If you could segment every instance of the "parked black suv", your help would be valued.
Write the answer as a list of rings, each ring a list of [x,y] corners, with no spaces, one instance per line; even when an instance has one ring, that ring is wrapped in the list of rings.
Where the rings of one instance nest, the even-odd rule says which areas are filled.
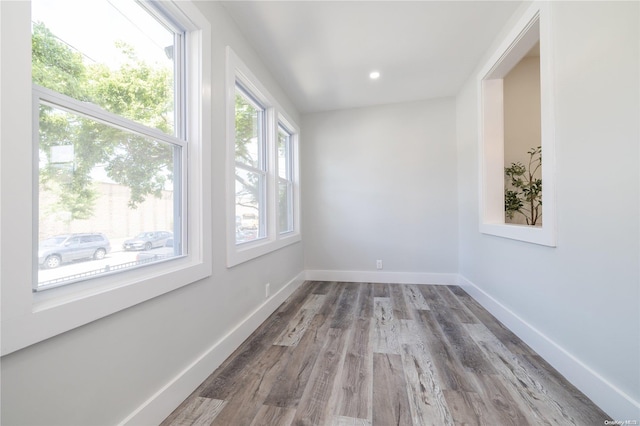
[[[74,234],[65,234],[55,236],[40,242],[38,253],[38,261],[40,266],[46,268],[57,268],[61,263],[84,259],[94,259],[99,260],[104,258],[107,253],[111,250],[110,242],[104,234],[100,233],[76,233]]]

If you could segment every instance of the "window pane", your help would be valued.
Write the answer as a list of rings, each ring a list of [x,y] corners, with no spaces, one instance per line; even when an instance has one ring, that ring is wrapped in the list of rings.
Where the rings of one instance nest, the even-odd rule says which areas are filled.
[[[175,33],[161,24],[136,2],[121,0],[65,0],[32,0],[32,71],[34,83],[82,101],[92,102],[111,112],[172,135],[176,135],[175,122],[174,69]]]
[[[266,217],[264,209],[265,205],[264,198],[265,192],[266,176],[261,173],[250,172],[241,168],[236,168],[236,204],[235,208],[236,222],[236,244],[241,243],[265,237],[266,233],[265,224]]]
[[[263,141],[264,127],[263,123],[264,109],[258,106],[241,88],[236,88],[235,113],[235,154],[236,162],[258,169],[264,170],[265,166],[262,160],[263,150]]]
[[[293,231],[293,191],[291,182],[280,180],[279,185],[278,205],[279,213],[279,227],[280,233],[284,233]]]
[[[170,257],[180,254],[180,224],[176,222],[175,209],[180,206],[179,176],[174,174],[181,155],[181,147],[145,137],[48,105],[39,105],[39,214],[38,287],[43,288],[68,283]]]
[[[290,144],[291,136],[286,130],[279,126],[278,129],[278,174],[280,178],[287,179],[291,179],[291,148]]]

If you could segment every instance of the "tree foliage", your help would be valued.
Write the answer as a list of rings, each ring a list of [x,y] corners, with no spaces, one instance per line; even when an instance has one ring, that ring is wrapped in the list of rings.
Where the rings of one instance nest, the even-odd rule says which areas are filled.
[[[258,117],[259,111],[240,94],[236,94],[235,103],[235,150],[236,160],[252,167],[259,167],[259,160],[257,157],[258,152],[257,148],[258,140]],[[252,146],[255,152],[251,152]]]
[[[34,83],[67,95],[79,100],[88,101],[86,68],[83,63],[82,56],[79,52],[74,51],[56,38],[54,34],[42,23],[35,23],[33,28],[32,41],[32,76]]]
[[[541,218],[542,196],[542,180],[535,175],[542,166],[542,160],[541,147],[539,146],[528,150],[529,159],[528,166],[524,166],[522,163],[518,162],[511,163],[510,167],[505,168],[505,212],[508,218],[513,219],[515,213],[519,213],[525,218],[527,225],[535,226]]]
[[[40,186],[56,194],[55,209],[68,212],[69,219],[86,219],[93,216],[97,194],[91,174],[96,166],[102,166],[112,181],[130,187],[129,208],[135,208],[149,196],[160,196],[168,180],[172,179],[174,149],[167,143],[152,140],[55,107],[41,105],[39,125],[40,148]],[[61,41],[43,23],[36,23],[33,28],[32,41],[32,74],[34,83],[82,101],[95,104],[108,111],[173,135],[173,86],[171,69],[151,65],[137,58],[132,48],[124,43],[117,45],[123,56],[122,64],[117,70],[102,64],[85,63],[82,55]],[[54,162],[56,147],[73,145],[73,161],[62,164]]]
[[[259,133],[259,127],[258,125],[260,112],[249,102],[241,94],[237,93],[235,100],[235,161],[251,168],[260,169]],[[260,175],[254,172],[248,171],[243,173],[236,169],[236,181],[241,184],[242,190],[237,193],[237,203],[245,207],[258,210],[260,179]]]

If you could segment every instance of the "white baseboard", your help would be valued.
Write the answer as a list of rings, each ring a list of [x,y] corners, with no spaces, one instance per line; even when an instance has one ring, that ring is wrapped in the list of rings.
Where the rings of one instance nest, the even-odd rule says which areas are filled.
[[[312,281],[327,281],[350,282],[385,283],[412,284],[416,284],[453,285],[457,284],[458,273],[433,273],[411,272],[375,271],[350,271],[328,270],[306,270],[306,279]]]
[[[615,420],[640,420],[640,403],[619,389],[566,350],[483,290],[463,276],[459,275],[457,284],[527,344],[565,377],[570,382]]]
[[[254,331],[305,281],[305,272],[303,271],[251,313],[239,324],[160,389],[119,424],[122,425],[144,425],[159,424],[211,374]]]

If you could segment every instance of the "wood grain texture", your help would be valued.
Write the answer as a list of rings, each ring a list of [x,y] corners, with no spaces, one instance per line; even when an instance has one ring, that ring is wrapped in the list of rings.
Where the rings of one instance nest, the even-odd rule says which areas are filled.
[[[373,315],[373,311],[374,289],[372,284],[360,283],[359,291],[358,306],[356,313],[356,317],[360,319],[371,320]]]
[[[504,325],[487,311],[483,307],[461,288],[456,286],[448,286],[448,289],[457,296],[461,303],[482,323],[511,351],[515,353],[520,353],[533,355],[535,352]]]
[[[477,323],[478,321],[474,315],[466,308],[448,288],[447,286],[437,286],[439,287],[434,287],[435,295],[436,293],[449,309],[449,312],[453,313],[461,323]]]
[[[291,425],[296,411],[293,409],[263,405],[258,412],[250,425],[251,426],[271,426],[275,425],[282,426],[287,426]]]
[[[310,291],[313,294],[322,294],[326,295],[331,289],[335,289],[335,282],[319,281],[315,281],[311,282],[316,286]]]
[[[432,311],[419,311],[422,326],[421,330],[426,340],[425,347],[434,362],[436,373],[442,389],[471,392],[475,392],[477,388],[475,383],[469,375],[464,373],[463,368],[451,349],[449,345],[446,344],[444,335],[433,316]]]
[[[354,317],[354,311],[357,305],[357,301],[359,293],[359,287],[358,283],[344,283],[340,285],[343,287],[343,291],[338,301],[335,313],[331,319],[331,328],[343,329],[347,329],[352,325]]]
[[[262,426],[317,425],[321,426],[458,425],[597,425],[610,418],[459,287],[361,283],[307,282],[288,299],[217,369],[161,424],[179,426],[193,425]]]
[[[325,338],[329,330],[330,319],[336,310],[336,302],[340,293],[337,285],[327,286],[317,286],[321,289],[326,297],[323,305],[319,310],[309,326],[309,330],[301,340],[297,347],[293,352],[288,364],[280,373],[277,378],[277,382],[273,387],[265,402],[266,404],[283,407],[297,407],[319,353],[326,343]]]
[[[400,355],[384,353],[374,353],[373,405],[373,416],[372,423],[378,425],[395,425],[400,426],[409,425],[413,425],[409,403],[401,356]]]
[[[291,319],[287,327],[274,343],[275,345],[290,346],[296,346],[305,332],[316,313],[324,303],[325,296],[312,294],[307,299],[296,315]]]
[[[477,375],[477,382],[479,383],[480,391],[477,395],[482,402],[484,408],[482,412],[485,424],[510,426],[525,426],[530,424],[521,410],[519,405],[514,399],[498,376],[491,374],[483,375]]]
[[[305,285],[304,291],[295,292],[279,307],[277,311],[273,314],[228,358],[224,362],[194,393],[204,397],[224,400],[244,374],[252,369],[263,353],[272,345],[275,338],[279,335],[290,320],[297,312],[308,296],[309,292],[313,292],[319,283],[310,283]]]
[[[374,311],[372,329],[372,338],[373,352],[377,353],[400,354],[399,331],[399,324],[395,319],[393,315],[393,310],[390,298],[386,297],[374,297]]]
[[[211,424],[227,402],[224,401],[200,397],[196,397],[189,400],[189,402],[181,411],[177,412],[175,417],[167,419],[167,424],[171,426],[207,426]]]
[[[430,310],[430,308],[424,297],[416,285],[405,285],[401,286],[409,308],[414,310]]]
[[[371,426],[372,424],[370,420],[366,419],[354,418],[343,416],[338,416],[334,418],[333,426]]]
[[[449,390],[445,389],[443,394],[453,418],[454,425],[475,425],[473,426],[485,425],[489,426],[493,424],[487,423],[483,413],[486,408],[476,393],[470,392]]]
[[[329,404],[334,388],[336,378],[341,367],[341,363],[344,353],[346,338],[349,332],[338,329],[330,329],[326,336],[326,343],[321,352],[308,379],[307,385],[297,408],[293,423],[297,425],[323,425],[329,423],[333,416],[334,407]]]
[[[361,318],[354,324],[353,336],[348,343],[345,359],[338,390],[338,414],[345,417],[358,418],[371,418],[372,400],[373,358],[370,343],[370,320]]]
[[[465,369],[475,374],[491,374],[495,372],[494,368],[488,361],[482,352],[464,330],[461,323],[455,320],[453,316],[447,315],[447,313],[437,310],[434,315],[445,337],[445,341],[450,347],[452,351]]]
[[[279,371],[286,365],[291,354],[287,347],[274,345],[269,348],[255,365],[233,389],[229,394],[227,402],[225,406],[211,424],[213,426],[226,426],[234,424],[250,424],[260,410],[272,386],[274,380]]]
[[[390,297],[390,292],[389,285],[387,284],[377,283],[372,284],[372,285],[374,289],[374,297]]]
[[[433,361],[429,356],[422,345],[403,345],[402,362],[408,388],[408,395],[413,425],[438,426],[453,426],[454,422],[441,389],[441,385],[437,378]]]
[[[287,364],[282,369],[277,376],[270,392],[265,401],[265,404],[283,407],[297,407],[299,401],[306,386],[307,382],[315,363],[320,350],[325,344],[325,335],[326,331],[321,329],[321,324],[326,322],[325,316],[317,315],[312,322],[310,327],[313,331],[306,334],[302,339],[299,345],[293,350]]]
[[[535,420],[536,424],[552,425],[575,424],[575,419],[568,413],[566,408],[561,405],[556,401],[551,399],[548,391],[543,384],[533,376],[518,357],[507,349],[484,325],[478,324],[466,325],[471,338],[478,342],[479,346],[485,353],[503,379],[503,381],[515,396],[523,410],[528,411]]]
[[[548,394],[558,405],[556,409],[563,409],[567,416],[562,419],[572,419],[569,421],[565,421],[561,424],[578,425],[595,424],[595,419],[612,419],[595,405],[581,392],[576,388],[567,382],[566,379],[538,355],[525,355],[519,354],[518,357],[522,362],[527,371],[533,378],[544,386]]]
[[[394,318],[399,320],[403,320],[414,319],[413,315],[413,311],[408,309],[403,290],[403,286],[394,284],[389,286],[390,290],[390,296],[391,302],[393,309]]]

